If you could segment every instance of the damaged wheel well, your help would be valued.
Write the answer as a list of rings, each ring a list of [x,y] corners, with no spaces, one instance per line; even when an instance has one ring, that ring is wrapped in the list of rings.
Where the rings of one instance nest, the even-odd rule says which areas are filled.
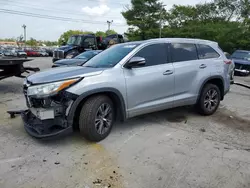
[[[114,105],[115,110],[115,114],[116,120],[119,120],[124,121],[126,117],[126,115],[125,104],[121,94],[116,92],[110,91],[102,91],[100,92],[94,92],[88,95],[86,95],[83,97],[81,97],[74,102],[76,102],[75,107],[71,107],[74,109],[70,112],[69,116],[71,116],[70,119],[72,119],[72,124],[74,129],[79,129],[79,118],[82,107],[87,100],[91,97],[99,95],[105,95],[109,97],[112,101]],[[77,107],[76,105],[77,103]]]

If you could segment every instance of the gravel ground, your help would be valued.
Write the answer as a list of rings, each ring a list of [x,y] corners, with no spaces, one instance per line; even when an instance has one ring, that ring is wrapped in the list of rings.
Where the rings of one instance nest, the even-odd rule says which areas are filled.
[[[24,130],[21,118],[10,119],[6,111],[10,109],[21,109],[25,107],[25,102],[22,93],[22,78],[7,78],[0,83],[0,134],[0,188],[31,188],[35,187],[44,188],[86,188],[103,187],[126,188],[233,188],[250,188],[250,93],[248,89],[234,85],[216,113],[209,117],[203,117],[195,113],[191,107],[178,108],[140,116],[121,123],[116,124],[109,137],[103,141],[95,144],[85,141],[77,132],[63,138],[46,141],[39,141],[29,136]],[[51,67],[51,58],[37,58],[27,64],[45,69]],[[236,81],[250,85],[250,77],[236,77]]]

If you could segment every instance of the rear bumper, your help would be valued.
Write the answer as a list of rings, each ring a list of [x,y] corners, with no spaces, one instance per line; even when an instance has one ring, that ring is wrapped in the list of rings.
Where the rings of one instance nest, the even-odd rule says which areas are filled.
[[[30,110],[24,111],[21,115],[22,118],[24,123],[24,127],[27,133],[36,138],[40,139],[51,138],[49,137],[63,136],[68,134],[72,132],[73,130],[72,126],[68,126],[67,120],[62,117],[56,117],[53,119],[45,120],[41,120],[32,114]]]

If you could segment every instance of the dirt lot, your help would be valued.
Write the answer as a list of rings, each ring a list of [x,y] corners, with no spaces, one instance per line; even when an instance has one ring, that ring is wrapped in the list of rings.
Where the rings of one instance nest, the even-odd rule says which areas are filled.
[[[22,92],[22,78],[10,78],[0,82],[0,170],[0,188],[29,188],[34,187],[45,188],[90,188],[99,187],[132,188],[250,188],[250,90],[233,85],[230,92],[222,103],[217,113],[209,117],[203,117],[195,113],[193,109],[189,107],[179,108],[141,116],[116,125],[108,138],[97,144],[86,142],[77,132],[64,138],[47,141],[41,141],[31,138],[24,130],[20,117],[11,120],[6,112],[7,109],[21,109],[26,106]],[[28,64],[37,65],[42,69],[49,68],[51,64],[51,58],[37,58]],[[250,84],[250,77],[237,77],[236,81]]]

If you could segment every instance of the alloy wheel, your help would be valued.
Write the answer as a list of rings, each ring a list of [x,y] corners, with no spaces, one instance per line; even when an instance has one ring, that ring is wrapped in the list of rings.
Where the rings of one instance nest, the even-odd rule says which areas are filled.
[[[113,118],[112,108],[109,104],[105,103],[101,104],[97,111],[95,119],[95,127],[98,134],[102,135],[106,133],[110,128],[112,124]]]
[[[208,90],[208,91],[205,96],[204,105],[204,106],[208,111],[212,111],[216,108],[218,104],[219,99],[218,95],[219,96],[217,91],[215,89],[212,89]]]

